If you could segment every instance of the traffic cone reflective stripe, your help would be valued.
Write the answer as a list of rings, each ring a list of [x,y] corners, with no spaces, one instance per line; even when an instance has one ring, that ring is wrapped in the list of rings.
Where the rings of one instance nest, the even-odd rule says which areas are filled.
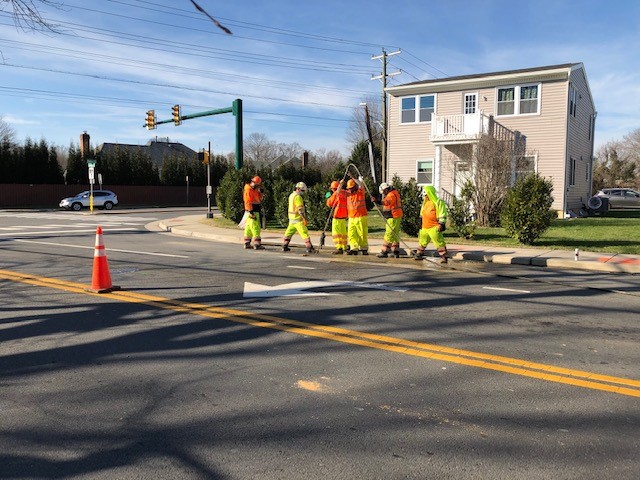
[[[102,233],[102,228],[99,226],[96,231],[96,236],[94,254],[92,278],[91,287],[87,290],[97,293],[107,293],[121,288],[112,284],[105,247],[103,242]]]

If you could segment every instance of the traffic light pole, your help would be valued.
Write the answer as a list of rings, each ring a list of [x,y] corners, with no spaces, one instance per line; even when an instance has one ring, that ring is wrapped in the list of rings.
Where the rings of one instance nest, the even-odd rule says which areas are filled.
[[[179,121],[187,120],[197,118],[227,113],[231,113],[235,116],[236,122],[235,166],[238,170],[242,168],[243,164],[243,136],[242,99],[237,99],[232,102],[231,107],[207,111],[193,114],[183,115],[179,115]],[[154,121],[154,127],[161,124],[174,123],[178,125],[173,118],[169,120]],[[144,125],[148,128],[148,125]]]
[[[212,192],[210,172],[211,154],[211,143],[209,140],[208,147],[208,155],[209,155],[207,163],[207,211],[206,218],[213,218],[211,203],[211,198]]]

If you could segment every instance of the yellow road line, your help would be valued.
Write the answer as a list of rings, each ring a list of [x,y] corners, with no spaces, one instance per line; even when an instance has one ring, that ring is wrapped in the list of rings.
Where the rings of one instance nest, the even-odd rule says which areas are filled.
[[[119,301],[143,304],[180,313],[193,314],[207,318],[220,319],[262,328],[267,328],[371,348],[491,370],[522,376],[636,397],[640,397],[640,380],[617,377],[533,362],[525,360],[431,344],[330,326],[320,325],[235,309],[185,302],[130,291],[117,291],[107,294],[97,294],[86,291],[86,285],[50,278],[4,270],[0,270],[0,279],[88,295],[94,295]]]

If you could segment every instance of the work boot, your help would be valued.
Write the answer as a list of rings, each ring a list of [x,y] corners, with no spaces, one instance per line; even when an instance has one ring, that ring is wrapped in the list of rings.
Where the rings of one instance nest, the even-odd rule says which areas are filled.
[[[313,247],[310,247],[306,248],[306,253],[315,253],[318,251]]]
[[[351,249],[347,251],[347,255],[358,255],[358,250],[352,249]]]
[[[260,244],[257,244],[253,246],[254,250],[264,250],[265,248],[264,246]]]
[[[364,249],[362,250],[361,251],[362,255],[368,255],[368,250]]]
[[[416,252],[415,257],[414,255],[414,260],[419,261],[423,260],[424,259],[424,255],[423,252]]]
[[[344,251],[343,249],[337,249],[333,251],[332,254],[337,255],[341,255],[345,252]]]
[[[247,249],[251,249],[251,243],[249,242],[245,242],[244,244],[244,248]]]
[[[378,258],[388,258],[388,252],[384,251],[378,254],[377,255]]]
[[[393,252],[393,254],[395,258],[399,258],[400,256],[400,252],[401,251],[397,250]]]
[[[441,258],[440,263],[443,264],[447,264],[448,262],[448,260],[446,256],[441,256]]]
[[[282,247],[282,251],[284,252],[288,252],[291,251],[290,247],[285,245]]]

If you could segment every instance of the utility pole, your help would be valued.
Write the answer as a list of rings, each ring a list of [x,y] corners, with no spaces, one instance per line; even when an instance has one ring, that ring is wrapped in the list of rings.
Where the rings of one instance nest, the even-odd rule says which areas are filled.
[[[402,73],[401,70],[387,74],[387,57],[400,54],[401,50],[395,52],[387,53],[383,47],[382,49],[382,53],[383,54],[371,57],[372,60],[382,59],[382,75],[372,76],[371,80],[382,79],[382,108],[383,112],[382,127],[382,138],[381,161],[381,182],[387,182],[387,95],[385,90],[387,85],[387,77],[398,75]]]

